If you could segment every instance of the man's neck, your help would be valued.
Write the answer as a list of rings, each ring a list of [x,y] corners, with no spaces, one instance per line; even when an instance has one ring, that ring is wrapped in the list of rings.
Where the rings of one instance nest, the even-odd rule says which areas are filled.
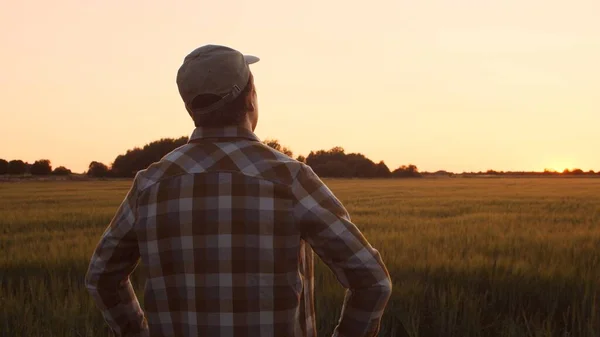
[[[243,122],[240,124],[238,126],[246,129],[252,132],[254,131],[252,126],[252,122],[247,118],[245,118]]]

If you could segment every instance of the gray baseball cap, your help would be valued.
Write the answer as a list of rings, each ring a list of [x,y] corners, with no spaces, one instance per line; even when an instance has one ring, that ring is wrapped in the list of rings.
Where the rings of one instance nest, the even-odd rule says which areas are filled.
[[[176,80],[179,92],[187,108],[190,113],[197,114],[209,113],[225,105],[235,99],[247,85],[250,74],[249,65],[259,61],[259,57],[243,54],[238,51],[228,47],[217,45],[205,45],[196,49],[186,56],[183,63],[178,71]],[[202,109],[192,111],[189,107],[194,98],[204,94],[210,94],[222,97],[222,99]]]

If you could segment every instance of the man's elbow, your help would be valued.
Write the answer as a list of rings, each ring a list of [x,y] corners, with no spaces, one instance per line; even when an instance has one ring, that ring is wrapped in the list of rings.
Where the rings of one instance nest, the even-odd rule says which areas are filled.
[[[375,299],[376,298],[380,300],[387,301],[391,296],[393,288],[391,279],[388,274],[384,276],[380,277],[378,281],[368,284],[363,284],[359,286],[350,287],[350,290],[354,292],[360,293],[367,297]]]
[[[389,298],[391,296],[393,288],[392,282],[390,277],[388,274],[388,276],[384,278],[377,284],[377,288],[383,297]]]
[[[91,268],[90,267],[86,273],[84,280],[84,284],[86,289],[90,292],[96,292],[97,290],[97,283],[98,275],[95,274]]]

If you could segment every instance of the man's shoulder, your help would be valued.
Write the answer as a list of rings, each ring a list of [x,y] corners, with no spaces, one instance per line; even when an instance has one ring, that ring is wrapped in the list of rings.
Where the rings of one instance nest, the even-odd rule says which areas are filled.
[[[248,147],[242,152],[248,159],[248,165],[242,169],[242,173],[260,178],[287,185],[291,185],[298,174],[302,169],[305,164],[261,142],[250,142]]]
[[[135,179],[138,191],[142,191],[160,181],[182,175],[221,171],[236,172],[256,178],[268,180],[281,184],[292,185],[295,178],[307,165],[287,155],[260,142],[253,141],[224,142],[205,144],[189,143],[175,149],[164,156],[158,161],[151,164],[145,169],[138,172]]]
[[[187,174],[184,165],[179,164],[180,161],[185,161],[185,157],[192,146],[193,145],[189,143],[181,146],[171,151],[165,155],[159,160],[151,164],[145,169],[138,171],[134,179],[137,187],[138,191],[142,191],[156,183],[167,178]]]

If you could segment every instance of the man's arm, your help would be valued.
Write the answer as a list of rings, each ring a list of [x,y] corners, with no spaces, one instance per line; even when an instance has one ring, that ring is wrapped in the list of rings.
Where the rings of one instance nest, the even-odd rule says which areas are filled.
[[[392,286],[389,274],[378,252],[370,245],[356,226],[351,222],[347,211],[328,188],[308,166],[303,165],[293,185],[293,192],[298,201],[294,211],[303,239],[308,242],[313,249],[334,273],[339,282],[347,289],[340,320],[332,336],[349,337],[369,337],[376,336],[380,328],[380,323],[383,312],[391,295]]]
[[[92,257],[85,279],[86,286],[111,329],[119,336],[141,336],[147,329],[145,318],[129,279],[140,258],[136,235],[133,228],[135,222],[137,190],[135,180],[133,185],[108,227],[103,234]]]

